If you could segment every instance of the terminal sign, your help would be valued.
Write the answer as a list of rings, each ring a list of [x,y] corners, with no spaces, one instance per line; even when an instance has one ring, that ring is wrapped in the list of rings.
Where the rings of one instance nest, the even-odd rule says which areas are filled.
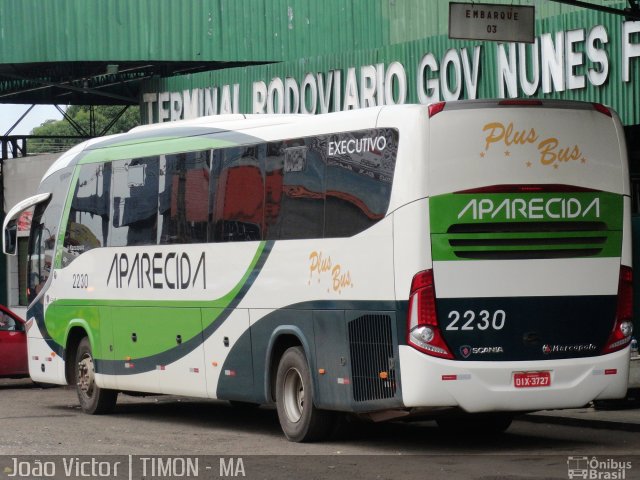
[[[476,40],[481,40],[528,43],[534,43],[534,6],[521,6],[475,3],[457,3],[451,2],[449,12],[449,38]]]

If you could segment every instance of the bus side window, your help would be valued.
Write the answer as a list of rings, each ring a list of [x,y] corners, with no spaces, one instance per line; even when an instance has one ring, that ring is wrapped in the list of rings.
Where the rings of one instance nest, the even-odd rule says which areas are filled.
[[[316,137],[314,137],[267,143],[266,174],[265,238],[271,240],[300,239],[323,238],[325,163]]]
[[[30,230],[28,251],[27,294],[29,303],[37,296],[48,279],[56,261],[56,241],[58,237],[58,227],[65,203],[68,196],[68,191],[74,167],[66,167],[43,180],[39,192],[51,192],[51,197],[49,201],[37,205],[34,211]],[[64,255],[60,258],[64,262]]]
[[[397,131],[388,129],[381,129],[337,134],[329,137],[329,141],[336,145],[350,145],[352,152],[333,152],[327,159],[326,196],[324,236],[328,238],[333,237],[350,237],[372,226],[385,216],[389,204],[397,147]]]
[[[150,157],[148,158],[114,161],[112,165],[112,188],[110,246],[152,245],[157,243],[158,201],[159,177],[159,157]]]
[[[159,244],[194,243],[207,242],[207,232],[210,165],[210,151],[198,151],[160,157],[160,173],[158,226]]]
[[[83,165],[80,170],[74,194],[72,199],[64,241],[64,248],[65,258],[67,263],[83,253],[94,248],[107,245],[110,209],[111,163]]]
[[[255,145],[229,148],[220,151],[221,168],[219,176],[211,177],[217,183],[212,189],[214,193],[214,205],[212,206],[213,240],[217,242],[250,241],[261,240],[264,220],[264,198],[265,194],[264,173],[264,145]]]

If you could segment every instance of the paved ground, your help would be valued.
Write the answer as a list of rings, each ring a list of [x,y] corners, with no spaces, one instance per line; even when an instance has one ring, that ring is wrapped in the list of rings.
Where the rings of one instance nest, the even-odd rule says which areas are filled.
[[[575,409],[543,411],[534,413],[524,416],[523,420],[534,422],[588,427],[593,428],[640,432],[640,389],[634,390],[629,392],[627,400],[604,402],[597,403],[595,407],[591,406],[585,408]]]
[[[633,468],[625,471],[625,479],[640,478],[640,437],[634,429],[640,425],[640,409],[600,410],[589,408],[531,414],[516,420],[505,436],[497,437],[466,434],[446,434],[432,422],[371,424],[349,423],[330,441],[317,444],[294,444],[286,441],[281,434],[274,409],[237,409],[226,403],[165,396],[139,397],[121,396],[115,413],[107,416],[91,416],[81,413],[74,390],[70,388],[42,389],[25,380],[0,380],[0,480],[16,478],[13,462],[24,462],[24,469],[31,468],[36,460],[57,463],[59,467],[54,478],[82,478],[64,475],[62,462],[95,458],[133,469],[118,472],[117,478],[135,479],[178,478],[175,471],[166,471],[152,459],[182,462],[196,457],[200,463],[198,478],[218,478],[230,475],[230,461],[241,477],[237,460],[242,458],[246,478],[272,479],[305,478],[424,480],[441,479],[453,480],[475,478],[484,480],[568,478],[568,465],[580,465],[595,458],[607,462],[632,462]]]

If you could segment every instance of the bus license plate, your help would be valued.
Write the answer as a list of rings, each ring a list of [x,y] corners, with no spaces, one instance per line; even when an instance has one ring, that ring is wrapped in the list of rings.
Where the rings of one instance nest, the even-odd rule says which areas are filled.
[[[514,373],[514,386],[517,388],[525,388],[546,387],[551,385],[551,376],[549,371],[540,371],[536,372],[518,372]]]

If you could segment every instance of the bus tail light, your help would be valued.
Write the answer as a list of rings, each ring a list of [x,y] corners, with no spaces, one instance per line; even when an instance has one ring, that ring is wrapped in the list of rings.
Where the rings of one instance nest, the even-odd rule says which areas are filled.
[[[603,354],[608,354],[623,349],[630,343],[633,330],[632,318],[633,314],[632,270],[629,266],[621,266],[617,300],[616,316],[614,326],[603,352]]]
[[[609,108],[602,104],[598,103],[593,103],[593,106],[595,110],[609,117],[612,117],[612,114]]]
[[[407,341],[409,345],[424,353],[434,356],[449,359],[454,359],[441,333],[437,318],[435,302],[435,292],[433,274],[433,270],[426,270],[416,274],[412,280],[407,321]]]
[[[446,103],[447,102],[437,102],[439,103],[434,103],[429,105],[428,108],[428,113],[429,119],[433,117],[444,110]]]

